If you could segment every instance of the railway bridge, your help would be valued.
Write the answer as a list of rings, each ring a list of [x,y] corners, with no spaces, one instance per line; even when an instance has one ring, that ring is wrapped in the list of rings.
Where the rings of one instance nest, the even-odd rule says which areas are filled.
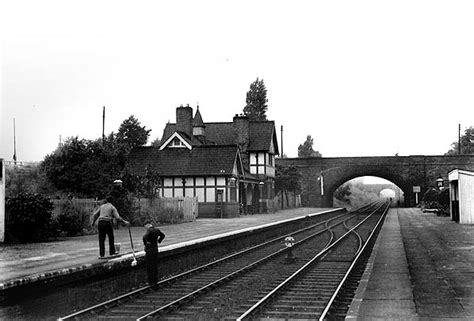
[[[448,187],[448,172],[453,169],[474,170],[474,155],[432,156],[415,155],[411,156],[350,157],[322,158],[313,157],[309,158],[289,158],[277,159],[277,165],[295,165],[301,173],[302,199],[303,206],[320,207],[333,207],[333,193],[342,184],[354,178],[364,176],[374,176],[389,180],[400,188],[404,194],[405,206],[412,207],[416,205],[416,190],[420,199],[427,189],[437,186],[437,179],[442,178],[444,187]]]

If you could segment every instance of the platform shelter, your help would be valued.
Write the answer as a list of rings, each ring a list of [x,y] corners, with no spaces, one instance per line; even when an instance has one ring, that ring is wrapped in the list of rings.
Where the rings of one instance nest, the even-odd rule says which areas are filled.
[[[448,173],[450,192],[450,207],[451,219],[462,224],[474,224],[474,172],[458,169],[454,169]]]

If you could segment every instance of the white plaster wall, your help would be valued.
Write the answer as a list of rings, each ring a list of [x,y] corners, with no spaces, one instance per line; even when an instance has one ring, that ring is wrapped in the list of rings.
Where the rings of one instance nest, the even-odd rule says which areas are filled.
[[[459,224],[474,224],[474,176],[469,174],[461,173],[459,175],[459,194],[460,192],[459,199],[460,213]]]

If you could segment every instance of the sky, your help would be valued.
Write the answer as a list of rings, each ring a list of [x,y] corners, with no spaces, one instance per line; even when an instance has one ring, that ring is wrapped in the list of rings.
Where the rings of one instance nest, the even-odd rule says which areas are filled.
[[[189,104],[195,111],[198,103],[204,122],[230,122],[235,114],[242,113],[250,84],[258,78],[263,79],[267,89],[268,106],[267,119],[275,121],[279,145],[283,125],[283,152],[289,157],[296,157],[298,147],[310,134],[314,141],[313,148],[326,157],[414,155],[441,155],[449,150],[458,137],[458,123],[463,130],[474,124],[474,1],[469,1],[221,1],[20,1],[0,1],[0,96],[0,158],[12,160],[14,148],[13,122],[15,122],[16,153],[18,161],[41,161],[58,146],[59,141],[71,137],[96,139],[102,136],[102,108],[106,108],[105,133],[116,132],[123,121],[133,114],[151,132],[149,141],[160,138],[167,121],[175,122],[176,107]]]

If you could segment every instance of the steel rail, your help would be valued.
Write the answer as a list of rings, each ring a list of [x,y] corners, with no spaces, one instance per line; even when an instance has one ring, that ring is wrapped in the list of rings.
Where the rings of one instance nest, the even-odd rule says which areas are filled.
[[[259,308],[269,301],[269,299],[273,297],[279,291],[287,285],[292,281],[316,261],[322,258],[332,249],[343,240],[351,234],[353,230],[357,228],[363,224],[376,213],[379,208],[377,208],[370,214],[350,230],[343,235],[328,247],[325,248],[321,251],[309,261],[300,268],[261,299],[236,319],[239,321],[243,320],[248,317],[253,313]]]
[[[369,245],[377,231],[383,222],[388,211],[387,210],[390,204],[389,202],[385,207],[385,208],[383,213],[377,222],[376,225],[367,239],[362,249],[358,252],[356,257],[347,271],[333,294],[330,299],[319,319],[321,321],[325,318],[337,296],[346,281],[349,277],[350,274]]]
[[[251,263],[246,266],[204,286],[175,300],[144,315],[136,319],[140,321],[164,311],[189,299],[212,288],[221,283],[225,281],[229,281],[233,279],[239,275],[253,268],[258,266],[279,255],[287,251],[287,249],[283,248],[258,260]],[[326,232],[330,229],[343,223],[347,220],[349,220],[356,216],[355,214],[342,221],[337,223],[331,226],[324,230],[315,233],[294,243],[293,247],[299,246],[304,243],[310,239],[315,237]]]
[[[170,283],[177,281],[177,280],[219,264],[263,247],[281,240],[290,235],[293,235],[304,232],[308,230],[313,229],[319,226],[338,219],[344,216],[348,216],[353,212],[348,212],[328,219],[324,221],[312,225],[287,234],[248,248],[200,266],[168,278],[159,282],[155,285],[153,287],[148,285],[103,302],[97,304],[93,306],[75,312],[63,317],[60,317],[56,320],[60,321],[73,319],[85,314],[91,313],[95,310],[100,309],[106,309],[108,305],[115,305],[120,304],[120,301],[133,297],[133,296],[143,294],[155,289],[165,286]]]
[[[355,255],[354,253],[354,257],[356,256],[361,249],[363,245],[363,240],[360,234],[355,231],[351,231],[354,233],[358,240],[358,250],[357,248]],[[350,226],[349,228],[344,222],[344,227],[345,225],[346,229],[350,230]]]

